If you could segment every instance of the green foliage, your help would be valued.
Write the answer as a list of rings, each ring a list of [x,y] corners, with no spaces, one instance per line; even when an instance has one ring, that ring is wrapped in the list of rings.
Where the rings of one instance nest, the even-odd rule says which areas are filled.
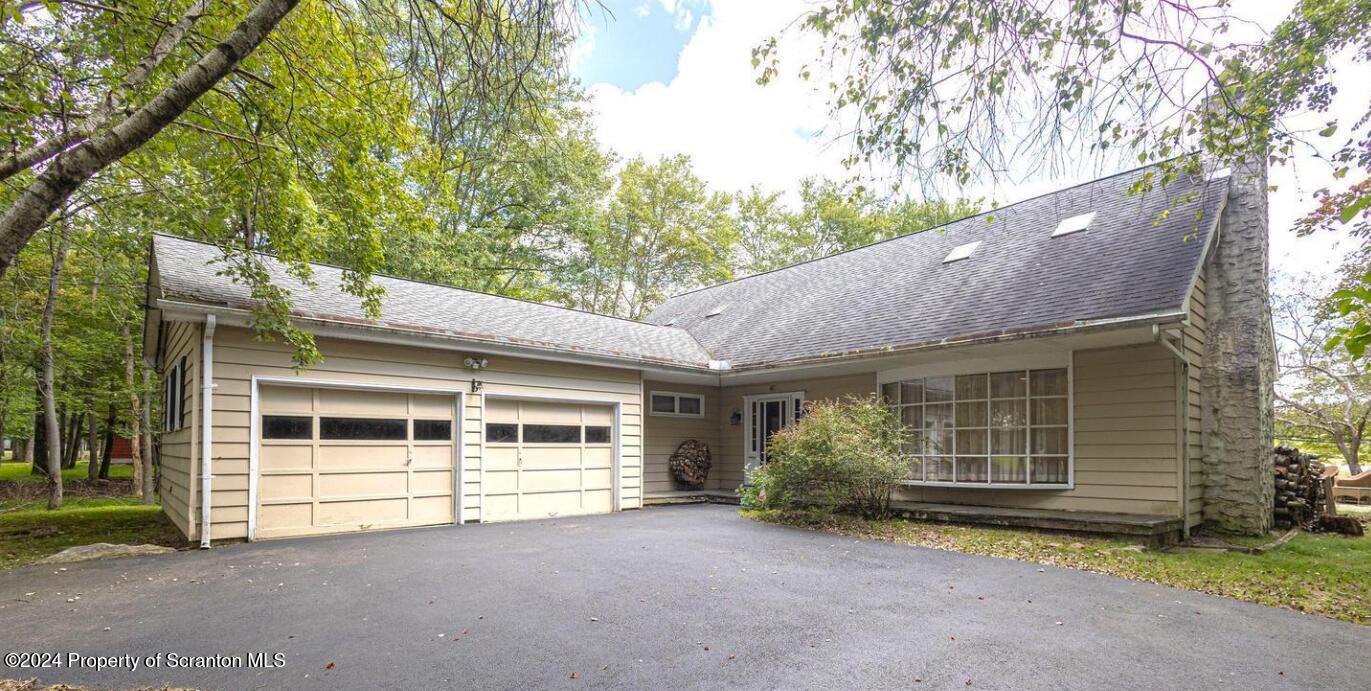
[[[799,422],[772,435],[767,462],[750,475],[750,485],[741,490],[745,506],[762,509],[816,509],[821,512],[848,511],[867,517],[882,517],[889,514],[892,495],[897,484],[908,477],[909,468],[902,451],[909,443],[909,433],[892,410],[874,397],[866,398],[850,397],[840,401],[828,401],[809,404]]]
[[[1178,177],[1202,174],[1207,164],[1236,165],[1251,161],[1287,162],[1309,142],[1298,124],[1304,116],[1326,113],[1337,89],[1330,61],[1348,55],[1363,73],[1371,59],[1371,0],[1301,0],[1265,40],[1254,44],[1228,36],[1233,26],[1251,27],[1245,4],[1224,2],[1202,7],[1192,2],[964,2],[949,0],[892,3],[861,0],[826,0],[796,25],[822,42],[819,57],[797,68],[798,78],[826,84],[833,119],[853,134],[854,150],[847,164],[884,161],[924,183],[935,185],[948,179],[963,184],[1011,170],[1071,169],[1085,156],[1106,160],[1161,164],[1130,192],[1161,190]],[[1329,161],[1339,189],[1321,191],[1322,207],[1305,221],[1304,230],[1351,229],[1367,244],[1371,204],[1371,114],[1371,109],[1347,122],[1329,118],[1316,134],[1339,142]],[[1371,292],[1364,288],[1371,269],[1363,262],[1355,279],[1338,294],[1340,311],[1353,318],[1340,342],[1362,359],[1371,343]],[[778,41],[774,38],[754,48],[753,63],[762,84],[782,77]]]
[[[577,308],[635,319],[640,318],[671,294],[732,278],[729,260],[737,237],[726,194],[711,191],[694,172],[687,156],[677,155],[651,163],[639,158],[627,162],[616,177],[603,214],[579,227],[571,239],[571,255],[564,271],[558,274],[563,302]]]
[[[740,233],[738,269],[746,274],[776,269],[896,237],[926,230],[978,213],[981,203],[963,199],[922,201],[911,198],[879,197],[866,188],[820,178],[808,178],[801,182],[799,209],[784,207],[779,194],[768,194],[756,186],[737,196],[735,213]]]
[[[1276,411],[1278,431],[1282,436],[1299,440],[1293,444],[1306,451],[1310,441],[1335,447],[1354,474],[1361,472],[1361,451],[1371,418],[1371,374],[1358,351],[1333,346],[1349,328],[1350,320],[1326,300],[1317,296],[1318,290],[1307,282],[1282,280],[1274,283],[1273,313],[1281,375],[1276,391]]]

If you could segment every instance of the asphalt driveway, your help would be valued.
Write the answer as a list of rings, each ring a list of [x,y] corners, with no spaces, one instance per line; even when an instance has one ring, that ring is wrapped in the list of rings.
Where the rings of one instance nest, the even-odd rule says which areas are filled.
[[[106,655],[120,669],[18,668],[0,662],[0,676],[111,686],[162,684],[215,688],[833,687],[1023,688],[1365,688],[1371,676],[1371,628],[1073,570],[831,536],[750,522],[725,506],[672,506],[605,516],[520,523],[447,527],[240,545],[172,555],[19,570],[0,575],[0,652]],[[195,656],[244,656],[264,652],[253,668],[171,668],[170,663],[237,662],[233,657],[196,661]]]

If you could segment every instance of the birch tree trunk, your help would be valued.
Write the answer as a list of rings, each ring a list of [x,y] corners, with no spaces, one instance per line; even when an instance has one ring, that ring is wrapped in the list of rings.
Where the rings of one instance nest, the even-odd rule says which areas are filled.
[[[135,459],[136,462],[141,462],[142,468],[142,496],[144,505],[152,505],[155,501],[155,482],[153,457],[154,453],[153,436],[150,416],[151,412],[151,368],[146,366],[143,370],[143,385],[144,391],[141,409],[141,425],[143,432],[142,442],[140,446],[141,460]]]
[[[121,334],[125,342],[125,384],[128,391],[128,403],[130,407],[130,452],[133,479],[132,486],[134,495],[143,498],[147,497],[143,485],[144,469],[141,453],[141,420],[140,399],[135,378],[134,344],[130,334],[129,324],[125,323],[121,327]]]
[[[52,325],[60,278],[64,263],[67,245],[66,227],[64,222],[57,229],[58,237],[49,274],[48,291],[40,326],[41,359],[42,369],[40,389],[46,428],[46,467],[49,491],[48,510],[59,510],[63,501],[61,431],[57,414],[54,390],[54,357],[52,343]]]
[[[91,401],[91,409],[87,414],[88,417],[87,444],[89,451],[87,479],[92,481],[97,479],[100,465],[97,450],[97,446],[99,439],[99,429],[96,416],[94,409],[94,401]]]
[[[32,237],[80,186],[99,172],[141,146],[177,119],[200,97],[212,88],[261,44],[280,21],[298,4],[299,0],[260,0],[243,20],[227,37],[143,106],[112,127],[55,156],[48,167],[34,179],[0,217],[0,278],[6,273],[20,251]]]

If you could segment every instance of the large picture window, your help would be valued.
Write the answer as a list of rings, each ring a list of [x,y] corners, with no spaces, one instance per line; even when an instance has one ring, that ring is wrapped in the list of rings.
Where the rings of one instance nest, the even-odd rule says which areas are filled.
[[[1070,437],[1069,374],[1067,368],[1054,368],[925,377],[884,383],[881,388],[883,401],[894,408],[914,436],[906,452],[910,460],[911,482],[976,486],[1064,487],[1070,485]]]

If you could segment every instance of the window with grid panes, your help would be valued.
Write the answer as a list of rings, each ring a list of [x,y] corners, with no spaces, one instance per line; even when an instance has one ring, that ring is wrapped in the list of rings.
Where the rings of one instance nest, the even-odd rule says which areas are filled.
[[[976,486],[1065,486],[1070,484],[1070,451],[1069,376],[1066,368],[1055,368],[927,377],[882,384],[883,400],[898,411],[901,421],[914,433],[906,452],[910,462],[911,482]]]

